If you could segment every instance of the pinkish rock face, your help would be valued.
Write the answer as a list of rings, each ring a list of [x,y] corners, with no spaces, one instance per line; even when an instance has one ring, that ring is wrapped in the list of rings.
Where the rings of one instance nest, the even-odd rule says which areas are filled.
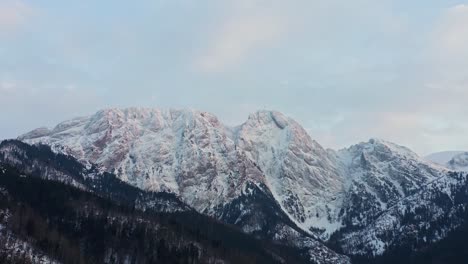
[[[174,192],[198,211],[214,215],[217,208],[241,195],[249,183],[266,186],[283,210],[298,225],[305,230],[315,229],[322,230],[324,238],[342,225],[343,209],[354,206],[349,200],[350,195],[359,191],[371,192],[369,208],[382,209],[437,176],[439,169],[433,168],[408,149],[381,140],[372,140],[340,151],[326,150],[310,137],[304,128],[292,119],[278,112],[270,111],[259,111],[250,115],[246,122],[237,127],[226,127],[211,113],[189,110],[166,110],[142,108],[101,110],[92,116],[74,119],[59,124],[53,130],[43,129],[35,130],[18,138],[28,143],[42,143],[50,145],[55,150],[74,156],[82,162],[96,164],[104,171],[113,172],[124,181],[145,190]],[[421,168],[414,174],[414,168]]]

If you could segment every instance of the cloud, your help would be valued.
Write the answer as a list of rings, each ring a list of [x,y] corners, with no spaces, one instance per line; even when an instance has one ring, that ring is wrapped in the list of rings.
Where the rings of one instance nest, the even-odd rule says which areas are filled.
[[[21,0],[0,0],[0,33],[7,33],[15,30],[25,24],[30,16],[31,16],[33,12],[32,8]]]
[[[421,154],[428,154],[443,145],[448,149],[463,149],[468,148],[468,143],[464,140],[468,127],[462,121],[464,119],[456,114],[451,115],[444,113],[439,114],[432,112],[423,113],[411,112],[392,112],[378,116],[379,120],[377,120],[375,132],[391,140],[404,145],[412,147],[416,151]]]
[[[437,22],[435,29],[432,36],[432,40],[433,44],[430,51],[439,62],[452,64],[465,63],[468,58],[468,5],[460,4],[462,5],[457,5],[450,8],[445,11]]]
[[[295,118],[311,132],[311,136],[325,146],[339,148],[372,137],[379,137],[406,145],[421,153],[431,151],[463,147],[468,129],[468,108],[465,101],[468,96],[468,35],[467,4],[441,9],[446,3],[419,5],[403,0],[308,1],[258,0],[206,1],[144,1],[156,6],[150,8],[147,4],[135,5],[130,12],[125,4],[116,3],[111,10],[93,0],[77,1],[73,4],[54,1],[0,0],[0,104],[6,108],[22,107],[19,114],[0,114],[3,123],[10,122],[11,132],[0,131],[5,135],[16,135],[29,129],[92,111],[89,106],[102,108],[108,105],[139,105],[175,107],[192,107],[213,112],[226,122],[233,125],[243,122],[249,113],[260,108],[275,109]],[[35,27],[26,38],[16,38],[12,41],[1,41],[2,35],[21,32],[28,27]],[[11,72],[6,75],[2,84],[2,72]],[[38,17],[41,23],[30,23]],[[123,22],[122,16],[130,16]]]
[[[0,78],[0,104],[3,109],[15,109],[7,113],[5,110],[0,116],[0,123],[4,125],[0,134],[0,140],[8,138],[14,138],[20,134],[38,127],[46,126],[51,127],[59,122],[73,117],[86,115],[105,107],[100,101],[96,92],[92,88],[77,86],[74,84],[67,85],[55,84],[43,84],[32,81],[16,80],[15,79],[3,81]]]
[[[262,14],[262,12],[257,13],[253,12],[255,14],[235,14],[222,23],[219,27],[213,34],[207,49],[201,56],[196,59],[195,63],[195,67],[199,70],[206,72],[217,72],[236,65],[243,61],[256,50],[265,46],[279,38],[286,29],[286,22],[283,16],[266,12]],[[246,8],[245,4],[241,4],[244,10]],[[246,2],[242,0],[240,3]]]
[[[360,111],[344,113],[343,118],[336,123],[329,129],[323,129],[311,126],[308,130],[311,136],[321,144],[326,147],[336,148],[346,147],[361,141],[366,141],[372,137],[376,137],[391,141],[408,147],[419,154],[424,155],[438,150],[463,149],[468,149],[468,142],[464,140],[468,127],[465,122],[460,122],[463,118],[460,114],[448,115],[444,113],[437,114],[432,112],[390,111]],[[314,123],[317,117],[313,116],[300,122],[301,124]]]
[[[12,81],[0,80],[0,94],[9,94],[15,91],[17,87],[17,85],[16,83]]]
[[[436,19],[434,27],[427,40],[428,46],[423,53],[425,57],[423,61],[425,65],[416,72],[421,76],[422,82],[421,87],[424,89],[419,97],[419,102],[425,102],[418,107],[438,118],[444,119],[451,118],[456,115],[459,123],[464,123],[468,122],[467,114],[466,99],[468,95],[468,54],[468,5],[456,5],[443,11],[438,19]]]

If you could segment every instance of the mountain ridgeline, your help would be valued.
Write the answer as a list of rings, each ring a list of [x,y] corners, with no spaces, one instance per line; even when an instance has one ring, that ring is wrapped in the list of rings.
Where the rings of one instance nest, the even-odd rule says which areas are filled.
[[[379,139],[372,139],[338,151],[322,148],[295,120],[273,111],[261,111],[251,114],[246,122],[236,127],[225,126],[211,113],[189,110],[165,110],[140,108],[102,110],[93,115],[64,122],[51,129],[41,128],[0,144],[0,160],[3,170],[1,186],[3,197],[2,239],[6,239],[2,257],[36,262],[43,258],[44,262],[85,263],[393,263],[467,263],[468,242],[462,234],[467,230],[468,183],[466,174],[456,170],[466,163],[463,155],[453,159],[457,166],[442,166],[423,159],[407,148]],[[56,239],[68,240],[69,249],[60,252]],[[26,214],[35,224],[15,220]],[[55,192],[62,197],[56,201],[48,201]],[[36,186],[42,190],[30,191],[28,186]],[[65,213],[61,216],[57,208],[63,208]],[[43,204],[53,203],[48,210]],[[132,247],[122,246],[125,241]],[[28,232],[32,224],[34,232]]]

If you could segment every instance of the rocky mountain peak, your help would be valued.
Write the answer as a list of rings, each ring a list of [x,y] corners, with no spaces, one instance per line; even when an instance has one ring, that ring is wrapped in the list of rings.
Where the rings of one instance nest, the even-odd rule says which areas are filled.
[[[414,159],[421,159],[417,154],[406,147],[398,145],[394,143],[381,139],[375,138],[371,138],[366,142],[362,142],[358,144],[354,145],[347,149],[349,151],[359,153],[364,153],[368,156],[374,156],[377,160],[384,161],[396,157],[402,157]]]
[[[243,125],[259,126],[264,125],[274,124],[275,125],[280,129],[284,129],[291,122],[293,122],[293,120],[287,117],[283,114],[279,112],[275,111],[265,110],[259,110],[249,115],[247,122]]]
[[[74,119],[61,123],[51,130],[40,129],[24,135],[19,138],[28,143],[41,143],[49,145],[56,151],[74,156],[82,162],[96,164],[104,171],[115,173],[120,179],[144,190],[173,192],[198,211],[214,215],[220,214],[216,210],[242,195],[246,187],[255,185],[271,194],[284,212],[303,230],[317,232],[326,238],[346,221],[365,224],[369,219],[355,219],[350,210],[358,205],[364,205],[363,212],[371,210],[377,212],[388,207],[429,181],[438,177],[439,169],[420,159],[415,153],[404,147],[379,139],[373,139],[339,151],[326,150],[312,138],[299,123],[279,112],[262,110],[249,115],[246,122],[234,128],[227,127],[212,114],[194,110],[136,108],[116,109],[102,110],[91,116]]]

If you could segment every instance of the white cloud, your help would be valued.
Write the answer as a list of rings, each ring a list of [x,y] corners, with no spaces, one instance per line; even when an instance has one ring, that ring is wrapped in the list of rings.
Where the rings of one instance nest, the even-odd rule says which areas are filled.
[[[346,147],[361,141],[366,141],[373,137],[376,137],[391,141],[408,147],[419,154],[424,155],[437,151],[456,149],[468,149],[468,142],[465,140],[468,127],[465,123],[459,121],[464,119],[459,113],[452,115],[448,115],[444,113],[437,114],[433,112],[385,111],[360,111],[358,112],[349,112],[345,114],[343,119],[336,123],[329,129],[318,129],[314,127],[308,129],[312,137],[325,147],[337,148]],[[301,124],[309,122],[314,123],[317,117],[306,119]]]
[[[66,84],[64,88],[66,92],[72,93],[77,91],[78,89],[77,90],[77,85],[73,84]]]
[[[468,96],[468,23],[468,5],[456,5],[443,11],[440,16],[436,21],[433,29],[427,41],[429,47],[424,51],[425,61],[424,70],[419,70],[423,80],[424,93],[420,95],[420,100],[425,103],[421,104],[420,108],[424,107],[426,111],[440,117],[444,115],[449,116],[456,114],[463,114],[459,116],[459,122],[464,123],[468,122],[466,115],[468,113],[466,105],[466,99]]]
[[[467,63],[468,55],[468,5],[457,5],[445,11],[437,23],[432,38],[433,44],[431,52],[436,56],[436,59],[443,63]]]
[[[344,1],[268,0],[194,1],[162,1],[153,12],[144,4],[137,5],[129,14],[123,4],[109,10],[91,0],[76,2],[93,8],[92,14],[82,14],[80,8],[28,0],[0,0],[0,34],[14,32],[32,24],[31,17],[40,11],[41,18],[27,42],[0,43],[0,77],[3,71],[15,71],[4,80],[16,80],[16,87],[0,78],[0,105],[21,106],[22,116],[5,115],[0,117],[12,123],[21,121],[29,126],[43,126],[51,114],[58,121],[89,111],[88,101],[93,100],[93,108],[108,105],[149,105],[175,107],[192,107],[214,112],[227,122],[234,125],[244,121],[247,114],[260,108],[276,109],[296,118],[311,132],[311,136],[326,146],[341,147],[372,137],[380,137],[406,145],[422,153],[462,146],[468,127],[459,124],[468,124],[468,88],[468,5],[461,5],[439,10],[440,4],[416,5],[410,1],[368,0]],[[44,118],[36,121],[37,109],[41,109]],[[122,14],[128,14],[130,19],[121,22]],[[34,10],[27,6],[34,3]]]
[[[20,0],[0,0],[0,34],[3,33],[13,31],[24,24],[26,22],[33,12],[32,8]]]
[[[16,89],[17,85],[16,83],[12,81],[0,80],[0,94],[8,94],[14,92]]]
[[[239,64],[255,51],[265,46],[279,38],[286,29],[286,21],[283,16],[258,10],[260,12],[250,12],[239,14],[235,14],[222,23],[216,31],[212,33],[212,38],[209,42],[207,50],[199,57],[195,60],[195,67],[199,70],[207,72],[215,72],[224,70],[226,68]],[[245,5],[245,1],[241,1],[239,4],[240,9],[251,9],[253,8]]]

